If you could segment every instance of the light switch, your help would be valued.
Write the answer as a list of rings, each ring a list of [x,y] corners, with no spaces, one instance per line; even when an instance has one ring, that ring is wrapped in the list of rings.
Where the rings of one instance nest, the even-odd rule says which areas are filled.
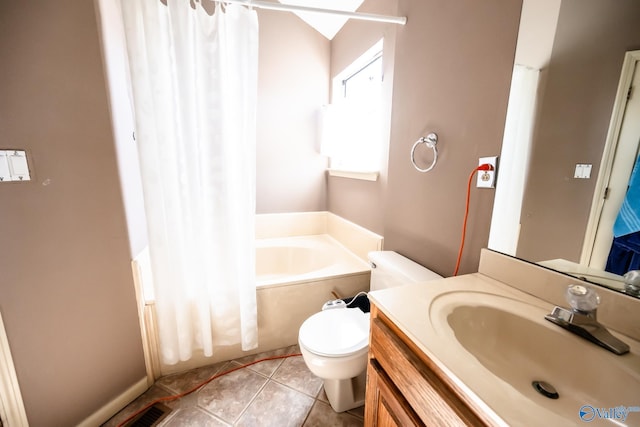
[[[29,181],[30,177],[26,153],[24,150],[0,150],[0,182],[19,181]]]
[[[591,174],[592,165],[590,164],[576,164],[574,176],[574,178],[581,179],[589,179]]]
[[[11,179],[8,160],[7,157],[7,152],[2,150],[0,150],[0,182],[11,181]]]
[[[11,176],[13,181],[26,181],[30,180],[29,170],[28,167],[26,153],[25,151],[16,150],[14,151],[9,151],[8,154],[9,165]]]

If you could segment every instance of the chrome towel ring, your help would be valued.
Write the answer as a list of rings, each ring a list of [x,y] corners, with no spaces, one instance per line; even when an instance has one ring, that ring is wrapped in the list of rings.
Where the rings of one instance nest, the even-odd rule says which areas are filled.
[[[420,137],[414,144],[411,151],[411,161],[414,167],[420,172],[427,172],[431,170],[435,167],[438,158],[438,154],[436,146],[438,139],[437,133],[430,133],[425,137]],[[416,164],[415,157],[415,151],[418,145],[422,143],[426,144],[425,145],[433,150],[434,156],[432,164],[426,168],[421,168]]]

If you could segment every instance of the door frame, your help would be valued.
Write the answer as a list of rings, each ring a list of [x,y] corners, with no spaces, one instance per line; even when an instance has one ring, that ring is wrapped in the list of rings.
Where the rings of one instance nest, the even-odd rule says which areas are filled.
[[[634,72],[640,60],[640,50],[626,52],[624,59],[611,118],[592,202],[580,259],[580,264],[585,265],[591,264],[597,232],[606,198],[606,192],[613,169],[614,160],[626,109],[628,94],[633,81]]]
[[[9,345],[8,339],[6,335],[4,324],[0,312],[0,417],[7,426],[16,427],[28,427],[28,422],[24,405]]]

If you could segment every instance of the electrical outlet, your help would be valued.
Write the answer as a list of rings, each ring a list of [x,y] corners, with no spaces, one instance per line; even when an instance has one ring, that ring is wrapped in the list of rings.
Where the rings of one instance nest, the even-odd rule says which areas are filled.
[[[497,169],[497,162],[498,156],[492,157],[481,157],[479,160],[479,166],[485,164],[490,164],[493,166],[493,170],[487,171],[483,171],[481,170],[477,172],[477,188],[495,188],[495,184]]]

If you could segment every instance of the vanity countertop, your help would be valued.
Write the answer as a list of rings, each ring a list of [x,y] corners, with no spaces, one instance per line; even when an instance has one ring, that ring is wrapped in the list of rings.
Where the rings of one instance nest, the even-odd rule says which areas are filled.
[[[546,357],[565,358],[579,358],[588,352],[589,362],[600,366],[589,366],[588,372],[600,370],[607,376],[605,365],[614,366],[616,370],[631,379],[634,390],[615,396],[629,396],[626,401],[595,402],[591,393],[566,386],[557,378],[547,378],[550,374],[544,363],[523,363],[515,357],[506,356],[500,347],[500,337],[494,342],[480,344],[490,350],[490,356],[476,356],[466,349],[458,340],[447,319],[457,305],[482,305],[484,299],[500,309],[510,310],[516,316],[526,312],[530,318],[541,319],[553,309],[553,305],[480,273],[466,275],[371,292],[368,298],[471,399],[486,412],[496,426],[534,426],[585,425],[579,413],[582,406],[603,407],[640,407],[640,343],[626,336],[613,332],[631,347],[631,352],[622,356],[617,356],[544,320],[535,323],[544,335],[547,327],[551,330],[556,348],[540,348],[541,356],[532,360],[542,360]],[[536,392],[530,382],[535,380],[546,381],[555,386],[561,397],[555,401]],[[630,425],[640,425],[640,413],[630,412],[626,421]],[[493,363],[493,353],[498,363],[507,367],[489,369],[486,363]],[[563,365],[580,365],[569,360],[560,359],[560,368],[564,369]],[[505,328],[500,334],[514,334],[513,328]],[[469,329],[473,327],[477,320],[467,319]],[[596,425],[603,420],[596,418],[589,424]],[[580,370],[571,378],[582,377]],[[521,342],[526,342],[528,337],[519,336]]]

